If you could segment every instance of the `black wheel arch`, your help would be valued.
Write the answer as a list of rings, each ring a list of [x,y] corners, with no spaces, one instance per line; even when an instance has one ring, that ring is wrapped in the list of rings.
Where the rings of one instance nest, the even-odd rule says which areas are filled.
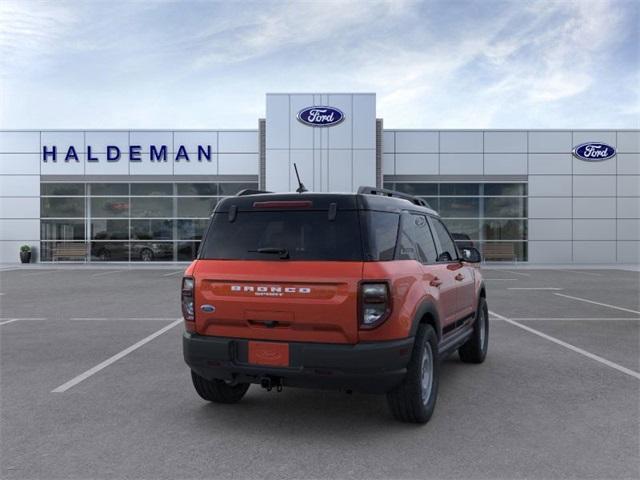
[[[419,306],[414,317],[410,333],[410,337],[415,337],[420,324],[428,324],[432,326],[436,333],[438,340],[442,339],[442,331],[441,324],[438,312],[434,302],[429,300],[425,300]]]

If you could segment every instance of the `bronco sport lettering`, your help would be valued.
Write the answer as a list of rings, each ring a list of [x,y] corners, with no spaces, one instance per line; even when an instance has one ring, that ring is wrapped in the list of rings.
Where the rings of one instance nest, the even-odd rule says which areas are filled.
[[[185,322],[183,349],[195,389],[203,399],[220,403],[237,403],[254,383],[269,390],[289,387],[323,388],[386,394],[391,413],[401,422],[426,423],[434,411],[438,391],[441,359],[457,351],[462,362],[483,363],[487,352],[489,328],[486,291],[479,266],[480,254],[469,241],[460,249],[437,214],[422,200],[393,191],[361,186],[357,194],[242,192],[219,202],[210,221],[197,259],[187,268],[182,283],[181,305]]]

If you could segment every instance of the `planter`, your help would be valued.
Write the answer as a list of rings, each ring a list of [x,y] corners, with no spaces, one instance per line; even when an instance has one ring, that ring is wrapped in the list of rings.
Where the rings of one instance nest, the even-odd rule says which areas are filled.
[[[27,252],[20,252],[20,257],[21,263],[30,263],[32,254],[31,250]]]

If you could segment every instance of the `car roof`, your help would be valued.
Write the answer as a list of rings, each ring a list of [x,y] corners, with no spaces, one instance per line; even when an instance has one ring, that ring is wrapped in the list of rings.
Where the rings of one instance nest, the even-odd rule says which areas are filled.
[[[256,193],[252,193],[223,198],[217,205],[215,212],[228,212],[233,206],[240,211],[247,211],[254,210],[254,203],[279,201],[283,202],[300,201],[311,201],[311,210],[328,210],[331,204],[336,204],[337,210],[369,210],[395,212],[412,211],[427,214],[434,216],[439,216],[435,210],[414,203],[407,199],[373,194],[351,193],[324,193],[316,192],[294,193]],[[282,210],[290,210],[290,206],[283,205]],[[271,208],[278,209],[277,205]]]

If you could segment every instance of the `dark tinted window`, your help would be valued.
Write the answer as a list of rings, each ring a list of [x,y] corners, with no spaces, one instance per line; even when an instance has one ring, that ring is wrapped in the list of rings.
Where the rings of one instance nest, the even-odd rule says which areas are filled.
[[[475,196],[479,195],[480,188],[480,184],[468,183],[444,183],[440,185],[440,196]]]
[[[440,220],[436,219],[433,219],[434,232],[437,236],[439,240],[441,248],[439,255],[439,261],[449,261],[457,259],[457,254],[456,249],[454,243],[446,229]]]
[[[502,195],[519,196],[523,196],[527,194],[527,184],[523,183],[488,183],[484,185],[484,195],[490,196],[493,195],[497,196]]]
[[[414,214],[406,214],[403,218],[397,258],[401,260],[413,259],[423,263],[430,263],[435,262],[437,254],[433,238],[431,234],[427,219],[424,215]]]
[[[48,195],[79,196],[84,195],[84,184],[76,183],[41,183],[41,195],[45,196]]]
[[[358,215],[357,211],[338,211],[335,220],[329,221],[327,211],[281,211],[255,212],[239,212],[235,220],[230,222],[228,213],[221,213],[214,215],[203,246],[202,258],[209,259],[252,260],[279,260],[280,253],[259,253],[257,249],[286,249],[291,260],[343,260],[362,261],[362,251]]]
[[[90,191],[92,196],[100,196],[123,195],[129,195],[129,184],[116,183],[110,184],[106,184],[90,184]]]
[[[369,252],[368,259],[375,261],[384,261],[393,260],[398,231],[399,215],[395,213],[371,211],[365,211],[362,214],[367,226],[369,247],[368,248]]]
[[[421,252],[422,257],[425,259],[425,263],[432,263],[436,261],[437,253],[433,237],[426,217],[422,215],[412,215],[414,227]]]
[[[142,183],[138,184],[134,183],[135,184],[131,184],[131,195],[134,196],[169,196],[173,195],[173,184],[169,183]]]

